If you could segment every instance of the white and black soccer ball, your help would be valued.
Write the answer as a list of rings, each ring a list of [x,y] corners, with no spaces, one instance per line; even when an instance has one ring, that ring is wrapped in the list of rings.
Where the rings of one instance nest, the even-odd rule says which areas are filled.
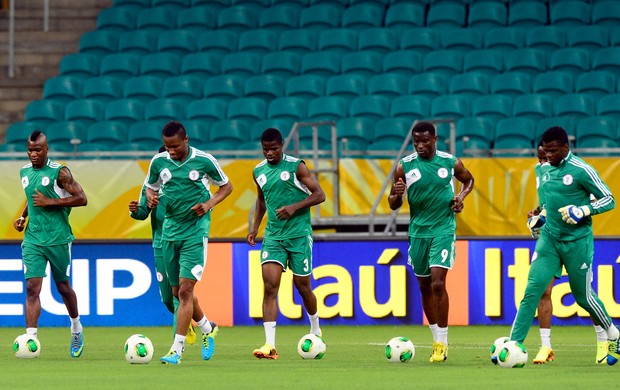
[[[128,338],[124,346],[125,359],[132,364],[147,364],[152,360],[154,349],[152,342],[149,338],[142,334],[134,334]]]
[[[497,356],[499,365],[504,368],[520,368],[524,367],[527,362],[528,358],[528,354],[524,346],[520,343],[516,341],[512,340],[511,341],[507,341],[499,352]]]
[[[14,341],[13,346],[13,350],[16,357],[21,359],[38,358],[41,352],[41,345],[37,337],[33,335],[23,334],[18,336]]]
[[[299,340],[298,345],[298,352],[300,356],[304,359],[309,360],[316,359],[320,359],[324,356],[326,349],[326,345],[321,337],[317,335],[313,334],[306,334]]]
[[[491,346],[490,348],[491,356],[491,361],[492,363],[497,365],[498,364],[498,360],[497,356],[503,347],[505,343],[509,341],[509,337],[498,337]]]
[[[388,361],[396,363],[400,362],[404,363],[412,361],[415,355],[415,349],[414,345],[412,341],[405,337],[394,337],[387,343],[385,351],[386,356]]]

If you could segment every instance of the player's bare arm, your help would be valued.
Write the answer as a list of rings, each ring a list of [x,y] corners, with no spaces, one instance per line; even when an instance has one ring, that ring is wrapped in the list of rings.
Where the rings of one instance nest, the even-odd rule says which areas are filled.
[[[34,205],[38,207],[56,206],[65,207],[78,207],[87,205],[87,198],[83,189],[79,183],[75,181],[70,171],[67,167],[63,167],[59,172],[58,178],[57,180],[59,187],[65,189],[71,196],[64,198],[48,198],[37,190],[32,196]]]
[[[229,196],[233,189],[231,182],[229,182],[219,187],[218,191],[206,202],[197,204],[192,207],[192,209],[198,216],[202,216],[209,212],[213,208]]]
[[[403,203],[403,195],[405,194],[406,188],[405,177],[404,170],[401,164],[399,163],[394,173],[393,178],[393,184],[391,188],[390,193],[388,197],[388,202],[392,210],[395,210],[401,207]]]
[[[25,226],[25,221],[28,215],[28,205],[26,204],[21,214],[21,216],[14,221],[13,226],[18,232],[22,232],[24,230]]]
[[[456,159],[454,170],[455,174],[454,175],[459,182],[461,182],[460,191],[453,199],[452,202],[451,207],[454,212],[459,213],[463,210],[465,197],[473,190],[474,184],[474,179],[470,172],[466,169],[464,165],[460,159]]]
[[[246,240],[251,246],[255,246],[256,243],[255,240],[258,233],[258,229],[263,219],[264,215],[266,211],[266,206],[263,192],[259,185],[255,181],[257,188],[257,198],[255,207],[255,211],[253,220],[252,229],[247,236]]]
[[[278,219],[287,219],[293,216],[293,215],[297,210],[308,207],[312,207],[325,201],[325,195],[317,180],[310,172],[306,165],[303,162],[297,165],[296,175],[300,182],[304,184],[311,193],[308,197],[301,201],[294,204],[282,207],[275,211]]]

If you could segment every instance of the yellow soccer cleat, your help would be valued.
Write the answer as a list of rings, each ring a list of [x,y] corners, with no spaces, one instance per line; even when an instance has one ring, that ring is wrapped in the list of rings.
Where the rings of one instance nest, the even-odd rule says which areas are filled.
[[[597,345],[596,362],[598,364],[605,364],[607,359],[608,349],[608,342],[606,341],[597,341]]]
[[[548,361],[554,361],[555,357],[554,358],[554,353],[552,349],[546,346],[541,346],[537,354],[533,360],[534,365],[535,364],[544,364]]]
[[[448,346],[446,345],[442,342],[437,342],[433,352],[433,354],[431,357],[433,363],[439,363],[443,362],[447,359],[448,351]]]
[[[253,354],[256,358],[261,359],[265,359],[274,360],[278,359],[278,354],[276,349],[266,342],[261,348],[253,350]]]
[[[193,324],[190,322],[186,335],[186,340],[188,344],[192,345],[196,342],[197,338],[197,337]]]
[[[437,343],[435,342],[433,342],[433,347],[432,352],[429,358],[429,362],[432,363],[434,362],[433,357],[435,353],[437,347]]]

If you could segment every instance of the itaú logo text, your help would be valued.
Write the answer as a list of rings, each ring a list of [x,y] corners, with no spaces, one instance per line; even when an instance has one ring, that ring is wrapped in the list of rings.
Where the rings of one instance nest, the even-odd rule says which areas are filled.
[[[152,275],[148,266],[141,261],[127,258],[121,259],[117,258],[113,259],[96,259],[96,288],[94,292],[96,296],[96,315],[114,315],[114,302],[120,300],[134,299],[146,293],[150,288],[152,281]],[[88,259],[73,259],[72,264],[72,275],[71,282],[78,298],[78,308],[81,316],[91,314],[90,264]],[[6,271],[19,271],[23,269],[21,259],[1,259],[0,264],[0,295],[11,294],[22,294],[26,286],[22,275],[20,280],[13,277],[10,281],[1,276]],[[63,302],[56,300],[52,293],[52,284],[51,271],[48,264],[46,272],[48,276],[44,278],[40,297],[42,309],[52,314],[59,315],[66,315],[66,308]],[[24,315],[24,303],[2,303],[0,307],[0,315]],[[114,285],[115,273],[128,273],[132,279],[131,283],[122,287]],[[12,272],[12,276],[18,273]]]

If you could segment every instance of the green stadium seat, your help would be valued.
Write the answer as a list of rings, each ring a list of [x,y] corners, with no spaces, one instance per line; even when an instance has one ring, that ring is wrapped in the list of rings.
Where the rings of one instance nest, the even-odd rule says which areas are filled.
[[[551,71],[549,72],[539,74],[534,80],[533,89],[533,93],[542,93],[551,96],[554,100],[563,95],[574,93],[574,83],[571,74],[560,71]]]
[[[85,78],[97,76],[99,73],[99,57],[95,55],[79,53],[74,54],[70,54],[63,57],[60,63],[60,75],[65,76],[81,77]]]
[[[250,136],[253,141],[260,141],[263,132],[268,128],[274,128],[279,130],[285,139],[288,135],[293,125],[293,121],[286,119],[268,119],[256,122],[252,126],[250,130]]]
[[[448,90],[450,94],[456,94],[466,96],[471,99],[474,99],[482,95],[488,94],[490,89],[490,76],[475,72],[467,73],[458,74],[451,78]]]
[[[65,106],[62,102],[54,100],[43,99],[41,100],[36,100],[31,102],[26,106],[25,113],[25,120],[30,121],[37,121],[46,124],[46,125],[52,122],[62,121],[64,118],[64,110]]]
[[[184,56],[181,65],[181,74],[188,76],[192,76],[205,79],[220,74],[220,57],[216,54],[204,52],[200,52],[198,53],[192,53]]]
[[[48,123],[44,122],[35,121],[27,120],[28,121],[16,122],[12,123],[6,130],[5,144],[23,144],[23,149],[25,152],[26,148],[27,141],[32,132],[36,130],[39,130],[45,133]]]
[[[411,77],[408,87],[408,93],[411,95],[420,95],[432,100],[436,97],[447,94],[448,88],[448,84],[447,77],[441,74],[435,73],[421,73]]]
[[[435,118],[446,118],[457,119],[469,116],[471,108],[470,107],[471,103],[469,98],[459,95],[443,95],[445,96],[440,96],[433,100],[431,104],[431,116]]]
[[[307,102],[305,99],[296,97],[282,97],[274,100],[270,102],[267,115],[269,119],[281,119],[293,122],[304,120],[307,116]]]
[[[360,149],[365,150],[368,145],[374,140],[374,121],[367,118],[344,118],[336,122],[338,142],[342,144],[346,138],[347,149],[352,150],[358,150]]]
[[[394,153],[399,151],[403,141],[383,140],[373,142],[367,147],[367,151],[374,151],[381,152],[385,151],[387,154],[374,154],[368,157],[379,159],[394,159],[395,154]],[[404,153],[412,153],[408,148]]]
[[[117,53],[107,55],[101,59],[100,68],[100,76],[111,76],[126,79],[136,76],[140,74],[140,65],[141,57],[136,54]]]
[[[187,106],[186,113],[187,120],[201,121],[209,126],[218,121],[225,120],[226,118],[226,113],[227,105],[225,101],[213,98],[203,99],[193,101]]]
[[[119,121],[127,125],[129,125],[133,123],[144,119],[144,104],[138,100],[134,99],[119,99],[109,102],[106,106],[105,117],[103,118],[107,121]]]
[[[505,2],[497,1],[499,2],[484,2],[472,3],[470,4],[467,19],[467,25],[469,28],[484,29],[488,29],[502,27],[506,26],[507,22],[507,16],[508,12]]]
[[[520,72],[506,72],[495,76],[491,81],[491,94],[500,94],[509,96],[514,98],[521,95],[530,93],[532,89],[530,76]]]
[[[208,78],[204,85],[203,94],[204,98],[209,98],[222,100],[228,102],[234,99],[240,98],[243,95],[244,83],[243,79],[237,76],[229,75],[221,75],[209,78]]]
[[[294,52],[282,51],[284,52],[275,52],[267,54],[263,57],[262,62],[261,73],[266,74],[280,76],[286,80],[291,77],[297,76],[300,72],[301,60],[301,55]]]
[[[277,50],[277,36],[276,32],[266,29],[256,29],[242,32],[239,37],[238,46],[238,50],[242,52],[249,52],[257,54],[261,56],[274,51]]]
[[[384,96],[374,95],[367,95],[365,96],[361,96],[354,99],[350,103],[348,112],[350,117],[355,117],[366,118],[374,122],[383,118],[389,117],[390,107],[390,100]]]
[[[533,155],[533,151],[532,144],[531,140],[527,140],[519,138],[518,139],[502,138],[494,142],[493,157],[530,157]],[[508,151],[507,149],[512,149],[512,151]]]
[[[434,73],[448,76],[452,76],[462,72],[463,66],[463,55],[460,51],[452,50],[437,50],[426,55],[423,60],[423,66],[424,72]]]
[[[124,8],[110,7],[112,8],[107,8],[100,11],[97,18],[97,30],[113,31],[122,32],[132,30],[136,27],[136,20],[133,14],[130,10]]]
[[[220,11],[218,18],[218,28],[224,30],[241,31],[256,28],[258,24],[258,13],[254,10],[250,8],[242,6],[231,6]]]
[[[303,29],[319,30],[339,28],[342,20],[342,10],[334,5],[325,4],[311,6],[302,10],[299,17],[299,27]]]
[[[310,0],[272,0],[271,4],[273,8],[282,6],[283,7],[290,7],[294,8],[299,11],[304,8],[308,7],[310,4]]]
[[[615,140],[604,138],[595,138],[589,137],[575,144],[577,148],[590,148],[597,149],[593,152],[583,152],[581,151],[577,154],[580,156],[602,156],[606,157],[611,156],[618,156],[618,152],[604,152],[600,149],[607,148],[618,148],[620,144]]]
[[[372,4],[359,4],[355,5],[351,4],[348,8],[345,9],[342,18],[342,27],[361,30],[377,27],[382,27],[385,11],[385,7],[383,6]]]
[[[309,30],[297,29],[299,30],[293,30],[282,32],[279,37],[278,48],[281,51],[288,51],[303,54],[316,51],[318,46],[318,39],[317,32]]]
[[[161,6],[163,7],[152,7],[141,10],[137,15],[136,29],[143,30],[149,30],[158,32],[175,29],[176,27],[177,15],[179,11],[178,7]]]
[[[512,27],[508,27],[504,28],[494,28],[486,31],[484,37],[484,47],[488,49],[505,50],[516,50],[525,47],[525,34],[523,29]]]
[[[567,39],[568,46],[575,48],[580,48],[585,49],[592,53],[609,45],[609,38],[608,29],[599,25],[593,25],[591,26],[584,26],[572,28],[568,31],[568,41]]]
[[[368,95],[381,96],[388,98],[391,101],[396,98],[407,94],[408,84],[409,79],[405,76],[398,74],[386,73],[371,77],[368,81]]]
[[[83,79],[78,77],[68,76],[56,76],[46,80],[43,89],[43,99],[51,99],[64,102],[75,100],[80,98],[82,93]]]
[[[64,145],[67,149],[72,148],[72,141],[77,140],[83,144],[86,140],[86,131],[84,126],[77,122],[71,122],[64,121],[60,122],[56,122],[48,126],[45,132],[49,146]]]
[[[593,57],[592,62],[592,70],[603,71],[608,71],[613,73],[614,75],[619,76],[620,74],[620,47],[609,47],[611,48],[606,48],[596,51]]]
[[[143,56],[140,65],[140,74],[143,76],[153,76],[163,78],[173,77],[180,73],[180,58],[177,54],[161,52],[162,53],[155,53]]]
[[[610,30],[609,41],[609,45],[615,47],[620,46],[620,28],[613,28]]]
[[[283,96],[284,94],[285,80],[279,76],[275,75],[260,75],[258,76],[253,76],[247,79],[245,83],[244,96],[247,97],[253,97],[261,99],[268,103],[272,100]]]
[[[495,125],[494,121],[488,118],[465,117],[456,121],[456,152],[457,156],[465,155],[470,156],[487,156],[490,151],[491,144],[494,139]],[[479,149],[480,151],[476,152],[464,153],[464,149]],[[464,143],[466,143],[464,148]]]
[[[66,105],[64,118],[68,121],[79,123],[85,126],[88,126],[96,122],[102,121],[104,117],[105,105],[102,101],[95,99],[82,99],[78,100],[74,100]]]
[[[309,119],[318,120],[338,120],[347,117],[348,108],[347,99],[340,97],[329,97],[321,97],[311,100],[308,107],[308,115]]]
[[[198,35],[197,46],[199,51],[211,53],[215,55],[224,55],[237,51],[239,34],[238,32],[227,30],[215,30],[211,31],[207,31]]]
[[[402,50],[407,50],[414,51],[423,55],[437,50],[441,48],[441,36],[438,30],[427,28],[417,28],[403,32],[401,39],[401,44],[400,46]]]
[[[227,114],[227,119],[235,119],[240,121],[244,121],[248,124],[248,128],[250,127],[252,122],[260,120],[266,119],[267,115],[267,103],[259,98],[247,97],[231,101],[228,105]]]
[[[483,47],[482,40],[482,32],[477,29],[469,28],[461,28],[459,29],[448,29],[441,32],[442,48],[445,50],[457,50],[467,52],[480,49]]]
[[[326,96],[337,96],[342,97],[350,101],[359,96],[365,95],[366,91],[366,78],[360,75],[352,74],[345,74],[332,77],[327,80],[326,89]]]
[[[359,51],[355,52],[349,53],[342,57],[342,74],[358,74],[367,77],[373,76],[382,72],[382,56],[380,53],[373,51]]]
[[[573,118],[564,116],[560,117],[550,117],[541,119],[537,121],[536,126],[536,131],[534,139],[533,145],[538,145],[541,139],[544,132],[551,127],[555,126],[559,126],[563,128],[567,133],[570,137],[575,135],[575,119]]]
[[[189,144],[193,146],[199,144],[207,144],[210,140],[210,130],[208,124],[201,120],[187,120],[183,122],[183,126],[185,129],[189,140]]]
[[[259,13],[271,5],[271,0],[231,0],[231,6],[241,6],[249,8],[258,13]]]
[[[521,49],[510,52],[506,60],[506,72],[519,72],[527,74],[533,78],[538,74],[547,70],[547,62],[546,53],[542,50],[525,48],[527,49]]]
[[[398,37],[396,32],[388,28],[370,28],[359,32],[359,50],[363,51],[366,50],[371,50],[385,54],[383,55],[390,53],[399,49]]]
[[[448,29],[451,28],[460,28],[465,26],[466,22],[466,8],[465,4],[436,3],[432,3],[427,13],[427,17],[426,26],[432,28]]]
[[[302,57],[301,74],[308,74],[317,75],[325,77],[329,77],[340,74],[340,57],[334,53],[315,52],[306,54]]]
[[[589,95],[593,97],[597,103],[602,97],[615,93],[616,77],[612,73],[605,71],[591,71],[580,75],[577,79],[576,82],[575,92]]]
[[[221,65],[221,73],[224,74],[237,76],[245,79],[260,73],[261,65],[261,58],[259,55],[249,52],[238,52],[236,53],[227,54],[223,59]]]
[[[406,77],[410,77],[422,71],[422,56],[414,50],[399,50],[386,54],[383,58],[383,72],[386,73],[400,74]]]
[[[425,27],[425,8],[424,4],[403,2],[405,3],[392,4],[387,10],[385,17],[385,27],[386,27],[398,32],[399,34],[413,28]]]
[[[478,117],[487,117],[496,121],[508,117],[512,115],[512,110],[513,100],[511,97],[504,95],[499,95],[489,94],[491,95],[480,96],[473,101],[472,110],[472,115]]]
[[[225,120],[216,122],[211,128],[210,135],[212,143],[221,142],[231,142],[235,146],[248,141],[251,139],[250,134],[250,128],[248,122],[241,120]],[[236,146],[232,148],[233,150]]]
[[[550,21],[553,26],[570,27],[568,28],[590,24],[590,12],[591,14],[590,6],[587,2],[581,1],[563,1],[550,4]]]
[[[355,30],[344,28],[337,29],[331,29],[320,32],[319,37],[318,49],[323,52],[330,52],[342,55],[358,49],[358,34]]]
[[[208,6],[214,10],[214,11],[218,11],[218,12],[225,8],[230,6],[230,0],[191,0],[191,7],[204,6]]]
[[[410,123],[414,120],[429,118],[430,116],[430,110],[431,102],[429,98],[419,95],[408,95],[396,98],[392,101],[390,111],[390,116],[396,118],[403,119],[407,119]]]
[[[536,120],[552,116],[553,114],[553,100],[550,96],[542,94],[527,94],[515,98],[513,104],[513,116],[528,118]]]
[[[590,96],[583,94],[570,94],[559,97],[555,102],[555,116],[568,116],[578,118],[583,118],[595,115],[596,109],[596,105],[594,99]]]
[[[113,6],[119,8],[123,8],[135,11],[145,8],[151,7],[151,0],[113,0]]]
[[[463,60],[463,73],[478,73],[490,76],[494,76],[503,72],[503,55],[502,51],[494,49],[484,49],[482,50],[478,50],[465,53]]]
[[[113,157],[116,159],[134,159],[135,152],[150,152],[154,155],[159,149],[162,142],[156,143],[152,140],[148,142],[129,142],[117,145],[113,147],[113,152],[122,152],[127,155],[120,157],[119,156]]]
[[[141,121],[143,122],[138,122],[131,125],[127,133],[127,141],[130,143],[138,143],[148,145],[157,145],[149,148],[156,151],[162,143],[162,129],[165,122],[157,121]]]
[[[119,36],[119,52],[124,53],[130,53],[143,55],[152,53],[157,51],[157,33],[149,30],[137,30],[133,31],[128,31]]]
[[[544,2],[530,1],[525,2],[511,3],[509,7],[508,25],[510,26],[526,28],[547,25],[548,23],[548,13],[547,6]]]
[[[152,6],[155,7],[168,7],[180,10],[185,8],[189,5],[187,0],[151,0],[152,2]]]
[[[114,148],[110,146],[102,143],[96,142],[91,143],[79,144],[77,150],[81,153],[102,152],[101,155],[90,155],[85,158],[92,159],[105,159],[109,158],[108,153],[104,152],[109,152]]]
[[[189,75],[183,75],[168,78],[164,81],[163,88],[163,97],[169,99],[173,99],[184,105],[188,105],[191,101],[202,98],[202,92],[203,84],[201,79],[197,77]]]
[[[387,141],[400,142],[402,143],[409,132],[413,124],[412,120],[402,117],[398,118],[388,118],[376,122],[374,128],[374,138],[378,140]]]
[[[299,16],[300,10],[304,7],[299,7],[288,5],[278,5],[266,9],[261,13],[259,21],[259,27],[263,29],[267,29],[275,31],[284,31],[298,28],[299,22]]]
[[[194,31],[197,35],[202,32],[215,29],[217,25],[217,11],[213,10],[210,6],[201,6],[199,7],[192,7],[180,10],[177,16],[177,20],[176,25],[178,29]]]
[[[549,70],[554,71],[562,71],[570,73],[575,78],[581,74],[590,70],[590,55],[587,50],[579,48],[566,48],[553,52],[550,59]]]
[[[146,104],[151,101],[163,97],[163,81],[161,78],[153,76],[140,76],[138,77],[130,78],[124,83],[123,90],[123,97],[126,98],[136,99]]]
[[[86,99],[94,99],[106,103],[113,100],[119,99],[123,97],[123,79],[113,76],[100,76],[86,79],[85,83],[84,83],[82,96]]]
[[[104,121],[92,124],[87,129],[86,138],[87,136],[87,143],[97,143],[106,145],[110,148],[123,143],[127,141],[127,128],[125,124],[115,121]]]
[[[515,144],[525,142],[531,154],[533,147],[533,140],[535,136],[536,124],[534,120],[527,118],[514,117],[510,118],[504,119],[498,121],[495,128],[495,147],[498,149],[505,148],[512,148],[511,143]],[[498,147],[498,141],[509,147]]]
[[[290,78],[287,82],[286,87],[286,95],[290,97],[298,97],[303,98],[307,101],[323,96],[325,92],[325,77],[314,75],[303,75]]]
[[[615,27],[619,25],[620,21],[620,10],[615,2],[611,1],[603,1],[592,4],[591,11],[591,21],[593,25],[611,27]]]
[[[619,121],[620,121],[620,94],[609,94],[611,95],[604,96],[598,101],[596,114],[600,116],[604,116],[611,117]]]
[[[549,53],[562,48],[566,47],[567,44],[566,29],[558,26],[542,26],[533,28],[527,33],[526,40],[526,46],[529,48],[541,49]]]
[[[181,56],[197,51],[196,38],[196,34],[190,30],[172,30],[170,31],[164,31],[159,34],[158,38],[157,51],[163,53],[170,53]]]
[[[91,54],[101,56],[117,52],[118,46],[119,35],[117,32],[107,31],[96,31],[85,32],[80,38],[79,51],[81,53]]]
[[[589,117],[579,120],[575,128],[576,144],[579,148],[581,144],[589,138],[600,140],[604,139],[616,142],[618,138],[618,124],[617,120],[611,117],[601,116],[592,116],[594,117]]]
[[[150,102],[145,105],[144,117],[146,121],[152,121],[165,122],[173,120],[182,121],[185,117],[185,111],[183,103],[176,99],[172,98],[163,98],[161,99],[157,99]]]
[[[330,5],[342,10],[343,9],[347,7],[350,3],[350,0],[310,0],[310,6],[321,5]]]

